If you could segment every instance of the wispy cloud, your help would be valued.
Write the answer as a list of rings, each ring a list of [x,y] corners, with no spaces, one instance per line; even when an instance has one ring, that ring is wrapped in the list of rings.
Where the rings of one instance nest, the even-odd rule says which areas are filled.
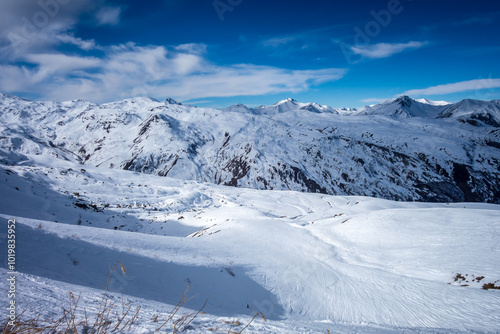
[[[347,24],[340,24],[336,25],[333,25],[285,35],[271,37],[260,41],[259,45],[274,55],[281,56],[288,56],[289,54],[304,50],[312,50],[316,51],[326,49],[332,47],[332,36],[334,36],[340,28],[347,26]]]
[[[108,6],[102,8],[97,12],[95,16],[97,20],[97,22],[101,25],[115,25],[119,23],[120,19],[120,15],[122,11],[121,7],[112,7]]]
[[[70,44],[72,44],[78,47],[83,50],[87,51],[98,48],[94,40],[93,39],[89,40],[84,40],[82,39],[66,33],[56,35],[56,39],[63,43]]]
[[[460,23],[464,25],[473,24],[477,24],[475,23],[484,24],[490,24],[494,22],[495,21],[493,17],[477,17],[477,16],[465,20]]]
[[[87,23],[95,26],[104,25],[113,25],[119,23],[122,8],[106,6],[106,0],[53,1],[11,0],[1,0],[0,5],[0,58],[4,61],[16,61],[30,54],[53,52],[58,45],[65,44],[73,45],[84,51],[102,49],[93,39],[83,39],[74,35],[75,29],[81,16],[91,16],[95,19]],[[42,22],[40,18],[44,18]]]
[[[193,100],[183,100],[182,103],[185,104],[189,104],[194,105],[201,104],[214,103],[214,101],[212,100],[199,100],[195,99]]]
[[[384,102],[388,100],[386,97],[386,99],[376,98],[366,98],[368,99],[364,99],[360,100],[360,102],[367,103],[377,103]]]
[[[464,25],[479,24],[486,25],[494,23],[499,17],[500,16],[500,12],[492,12],[488,13],[483,13],[480,15],[469,16],[468,18],[459,21],[455,23],[455,25],[460,26]]]
[[[269,38],[261,41],[259,46],[264,49],[267,54],[276,57],[289,57],[291,54],[295,54],[302,51],[315,49],[317,45],[322,45],[318,41],[318,36],[309,35],[306,31],[305,33],[293,34],[294,35],[281,36]]]
[[[7,0],[1,0],[0,5],[0,56],[3,61],[7,60],[11,61],[31,53],[48,52],[57,44],[64,43],[74,44],[83,49],[91,49],[93,46],[91,41],[85,41],[75,37],[67,32],[74,30],[80,16],[86,14],[94,12],[97,6],[101,5],[104,0],[55,1]],[[37,21],[36,18],[47,18],[43,21]]]
[[[55,75],[61,75],[66,76],[73,75],[77,75],[76,71],[79,71],[98,67],[100,63],[100,59],[92,57],[70,56],[62,54],[35,54],[26,56],[26,61],[32,64],[36,64],[37,66],[34,70],[24,73],[31,73],[27,76],[35,83],[41,82],[45,80],[50,79]]]
[[[207,45],[203,43],[186,43],[188,44],[184,44],[178,45],[174,47],[176,51],[183,52],[191,54],[199,54],[197,55],[205,54],[207,50]]]
[[[423,42],[411,41],[407,43],[382,43],[367,45],[357,45],[350,47],[354,54],[359,55],[365,58],[375,59],[382,58],[386,58],[399,53],[409,50],[415,50],[423,47],[429,43],[427,42]]]
[[[485,79],[478,79],[434,86],[422,89],[417,89],[409,90],[400,95],[418,95],[422,96],[429,95],[443,95],[462,92],[487,89],[500,88],[500,79],[492,78]]]
[[[80,98],[101,102],[132,96],[143,95],[162,97],[170,96],[181,100],[248,95],[258,95],[285,92],[300,92],[320,84],[342,78],[346,74],[346,69],[330,68],[311,70],[298,70],[269,66],[260,66],[252,64],[216,64],[210,61],[206,45],[202,43],[182,44],[168,47],[155,45],[139,46],[133,43],[107,46],[98,45],[94,40],[86,40],[74,35],[75,27],[80,16],[90,14],[95,18],[94,25],[112,25],[120,23],[121,7],[106,5],[105,0],[82,0],[60,5],[54,17],[48,20],[45,25],[27,32],[22,19],[28,14],[42,10],[38,4],[30,0],[7,0],[0,3],[0,24],[0,91],[10,93],[46,99],[61,100]],[[59,51],[61,44],[74,45],[80,49],[79,53],[65,54]],[[88,51],[100,50],[93,57],[88,56]],[[18,39],[12,41],[11,34],[17,34]]]
[[[53,89],[64,88],[64,84],[73,81],[72,77],[85,76],[85,72],[98,68],[100,65],[100,59],[91,57],[69,56],[62,54],[34,54],[25,56],[25,62],[32,66],[0,65],[0,91],[15,93],[27,93],[35,91],[48,93]]]
[[[262,45],[268,47],[277,47],[285,45],[303,38],[305,36],[302,34],[298,34],[298,35],[282,37],[276,37],[267,39],[263,41],[262,40]]]
[[[297,70],[249,64],[218,65],[210,62],[195,51],[203,47],[198,48],[194,46],[168,49],[162,46],[137,46],[132,43],[110,47],[104,50],[105,56],[101,58],[44,53],[27,55],[23,60],[30,66],[20,65],[0,66],[0,90],[9,93],[21,93],[28,94],[34,90],[44,98],[59,100],[83,98],[98,102],[103,102],[138,95],[147,95],[161,97],[171,96],[181,100],[211,97],[223,97],[249,95],[260,95],[284,92],[300,92],[323,83],[338,80],[345,75],[346,70],[334,68],[314,70]]]

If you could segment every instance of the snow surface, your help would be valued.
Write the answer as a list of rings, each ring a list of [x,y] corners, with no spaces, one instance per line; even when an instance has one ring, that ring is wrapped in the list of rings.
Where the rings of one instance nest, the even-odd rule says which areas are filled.
[[[43,319],[57,318],[68,299],[68,291],[81,295],[80,303],[90,317],[95,314],[112,265],[118,260],[125,266],[127,272],[114,271],[109,286],[110,296],[119,305],[124,300],[142,308],[132,333],[152,333],[159,325],[151,320],[156,314],[165,319],[189,284],[188,295],[193,297],[182,312],[199,309],[208,297],[207,307],[185,331],[191,333],[209,333],[216,328],[227,333],[234,318],[247,324],[256,312],[262,312],[268,320],[257,319],[244,331],[250,333],[374,333],[431,333],[500,332],[500,295],[498,290],[483,290],[481,284],[500,281],[500,205],[478,203],[420,203],[398,202],[359,196],[335,196],[284,191],[242,189],[126,171],[84,166],[47,155],[28,155],[29,160],[12,166],[0,165],[1,249],[6,249],[6,219],[16,219],[17,308],[34,315],[43,310]],[[0,280],[4,285],[8,276],[6,255],[0,258]],[[453,279],[457,274],[466,275],[468,282],[458,282]],[[7,293],[1,293],[0,304],[7,305]],[[481,283],[471,280],[484,275]],[[84,316],[82,308],[77,314],[81,320]],[[237,333],[244,326],[236,326]]]

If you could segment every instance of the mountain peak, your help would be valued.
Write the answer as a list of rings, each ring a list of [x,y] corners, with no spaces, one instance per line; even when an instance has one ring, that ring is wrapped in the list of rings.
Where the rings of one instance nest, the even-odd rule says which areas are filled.
[[[232,105],[223,109],[224,111],[228,111],[230,112],[234,111],[236,112],[240,111],[247,112],[251,109],[246,106],[246,105],[239,103],[238,104]]]
[[[414,100],[408,96],[407,95],[403,95],[394,101],[396,103],[397,103],[403,107],[408,107],[412,105],[415,101],[416,100]]]
[[[29,100],[16,96],[8,94],[0,93],[0,99],[4,100],[7,99],[22,101],[29,101]]]
[[[164,104],[172,104],[177,105],[181,105],[183,104],[179,102],[172,98],[169,97],[164,100]]]
[[[282,100],[274,104],[275,105],[279,105],[289,102],[295,104],[297,103],[297,101],[291,98],[286,98],[288,99]]]

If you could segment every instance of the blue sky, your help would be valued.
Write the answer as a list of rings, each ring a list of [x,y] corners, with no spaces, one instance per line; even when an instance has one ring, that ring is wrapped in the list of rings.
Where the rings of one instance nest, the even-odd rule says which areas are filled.
[[[220,107],[241,103],[251,106],[272,103],[290,97],[303,102],[315,102],[336,107],[358,107],[405,94],[415,97],[454,102],[466,98],[490,100],[500,98],[500,5],[495,1],[463,1],[459,0],[427,1],[420,0],[350,1],[193,0],[123,1],[93,0],[1,0],[0,5],[0,91],[32,99],[66,100],[81,98],[101,103],[137,96],[149,96],[161,99],[168,97],[199,106]]]

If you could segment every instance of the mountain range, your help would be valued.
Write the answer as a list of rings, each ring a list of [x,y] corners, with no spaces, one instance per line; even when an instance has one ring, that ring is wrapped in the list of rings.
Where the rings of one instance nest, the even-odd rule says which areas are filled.
[[[62,102],[32,101],[0,94],[0,237],[0,248],[10,251],[0,258],[0,280],[16,291],[0,294],[0,305],[16,305],[8,311],[24,329],[60,332],[92,332],[93,322],[99,331],[193,333],[425,333],[498,333],[500,329],[500,268],[497,261],[500,248],[500,205],[467,201],[499,203],[499,101],[466,100],[456,103],[417,100],[404,96],[360,109],[332,107],[286,99],[270,106],[250,107],[238,104],[224,109],[202,108],[181,104],[172,99],[135,98],[101,105],[81,100]],[[3,320],[4,331],[15,331]]]
[[[338,195],[370,196],[401,201],[457,202],[461,201],[500,203],[500,101],[463,100],[457,103],[438,102],[422,99],[418,100],[405,96],[362,108],[334,108],[314,103],[303,103],[287,99],[269,106],[249,107],[239,104],[222,109],[204,108],[182,104],[172,99],[161,101],[150,98],[135,98],[103,104],[80,100],[62,102],[32,101],[13,96],[0,94],[0,163],[17,164],[27,160],[30,155],[47,155],[82,164],[113,169],[123,169],[143,173],[245,188],[287,190]]]

